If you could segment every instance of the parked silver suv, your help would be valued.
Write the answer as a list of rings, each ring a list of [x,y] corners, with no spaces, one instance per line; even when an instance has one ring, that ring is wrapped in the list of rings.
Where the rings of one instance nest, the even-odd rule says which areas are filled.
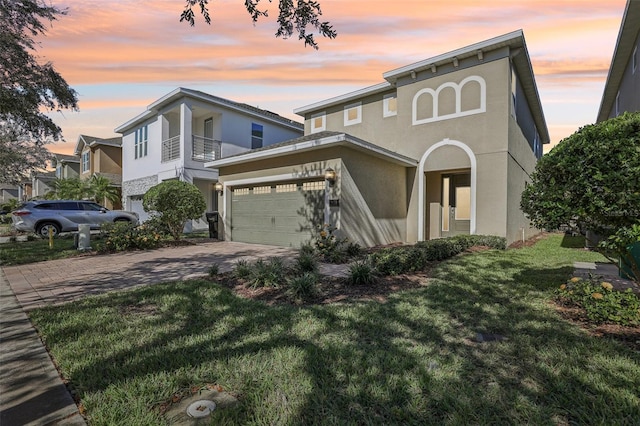
[[[50,228],[55,236],[61,232],[78,231],[78,224],[89,224],[92,229],[99,229],[101,224],[122,221],[130,222],[134,225],[138,225],[138,216],[135,212],[119,211],[111,211],[92,201],[64,200],[39,200],[24,203],[17,209],[12,212],[13,225],[18,231],[34,232],[44,237],[48,237]]]

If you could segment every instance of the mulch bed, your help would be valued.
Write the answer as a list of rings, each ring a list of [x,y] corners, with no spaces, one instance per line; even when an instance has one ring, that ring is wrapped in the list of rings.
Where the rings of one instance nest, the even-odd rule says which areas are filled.
[[[613,324],[605,324],[595,325],[589,321],[584,310],[574,305],[563,303],[557,300],[552,302],[557,311],[563,318],[579,326],[589,334],[595,336],[617,341],[634,350],[640,351],[640,326],[625,326]]]
[[[286,289],[282,287],[267,287],[251,288],[246,281],[235,277],[232,272],[219,274],[215,281],[230,289],[239,296],[248,299],[259,300],[269,305],[287,304],[298,305],[311,305],[365,301],[377,301],[382,303],[386,302],[390,294],[407,289],[422,287],[428,285],[429,271],[425,271],[420,273],[378,278],[374,284],[363,286],[350,285],[342,278],[322,276],[318,283],[316,297],[305,302],[291,300],[286,293]]]

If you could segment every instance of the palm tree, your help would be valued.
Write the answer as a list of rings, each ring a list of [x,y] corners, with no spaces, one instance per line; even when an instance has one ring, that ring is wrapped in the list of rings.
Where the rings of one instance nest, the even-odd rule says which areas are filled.
[[[89,181],[88,190],[91,198],[97,203],[104,204],[108,201],[115,204],[120,200],[120,191],[118,187],[114,186],[112,182],[106,177],[98,175],[93,175]]]
[[[80,200],[87,197],[89,193],[89,188],[86,182],[81,180],[78,178],[57,178],[51,183],[52,190],[45,195],[45,198],[50,199],[61,199]]]

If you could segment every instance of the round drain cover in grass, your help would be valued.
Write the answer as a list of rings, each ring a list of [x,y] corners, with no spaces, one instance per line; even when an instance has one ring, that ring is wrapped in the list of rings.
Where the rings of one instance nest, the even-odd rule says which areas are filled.
[[[197,418],[201,418],[209,416],[215,409],[217,405],[213,401],[207,400],[198,400],[188,406],[187,410],[187,414],[191,417]]]

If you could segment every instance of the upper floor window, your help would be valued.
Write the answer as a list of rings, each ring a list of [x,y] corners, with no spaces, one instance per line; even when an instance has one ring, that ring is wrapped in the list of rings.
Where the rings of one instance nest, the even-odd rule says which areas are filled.
[[[467,116],[486,112],[486,82],[481,76],[468,76],[458,83],[450,81],[441,84],[435,89],[428,87],[421,89],[414,95],[412,103],[412,125],[418,125]]]
[[[315,133],[317,132],[324,131],[326,128],[326,114],[327,113],[323,112],[322,113],[318,113],[311,116],[311,133]]]
[[[615,115],[616,117],[620,115],[620,92],[618,92],[615,99]]]
[[[135,159],[147,156],[148,150],[148,126],[146,125],[137,129],[135,133],[134,157]]]
[[[393,94],[388,94],[383,97],[383,117],[397,116],[397,97],[395,93]]]
[[[362,106],[361,101],[357,103],[348,105],[344,107],[344,126],[348,126],[361,123],[362,121]]]
[[[90,171],[90,151],[86,151],[84,152],[83,152],[81,157],[82,163],[81,161],[82,169],[82,173],[86,173]]]
[[[632,56],[632,61],[631,59],[632,65],[632,73],[636,73],[635,72],[638,66],[637,51],[638,50],[637,45],[634,49]]]
[[[253,123],[252,122],[251,135],[251,149],[253,149],[262,148],[263,144],[263,126],[259,124]]]
[[[60,163],[57,163],[55,173],[57,178],[62,178],[62,167]]]

